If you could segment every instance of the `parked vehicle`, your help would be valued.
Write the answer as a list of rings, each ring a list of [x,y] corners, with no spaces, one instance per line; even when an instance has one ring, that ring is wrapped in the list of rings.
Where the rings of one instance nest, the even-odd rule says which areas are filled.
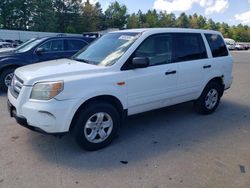
[[[4,48],[0,48],[0,58],[2,53],[6,54],[6,52],[9,52],[17,50],[21,48],[22,48],[27,45],[31,42],[35,40],[36,40],[36,38],[32,38],[34,39],[31,39],[23,43],[16,48],[10,47]]]
[[[228,49],[231,50],[235,50],[236,49],[235,44],[236,44],[234,40],[229,38],[225,38],[224,40]]]
[[[94,40],[95,39],[83,37],[44,37],[42,38],[37,38],[25,43],[19,47],[15,50],[9,51],[4,53],[0,53],[0,90],[6,91],[11,82],[13,76],[14,70],[18,67],[26,65],[54,59],[70,57],[74,54],[79,50]]]
[[[0,42],[0,49],[3,48],[11,48],[12,46],[12,44],[8,42]]]
[[[23,41],[19,40],[15,40],[13,41],[19,45],[23,44]]]
[[[235,50],[236,48],[234,44],[226,44],[227,48],[230,50]]]
[[[97,150],[111,143],[117,132],[123,119],[127,116],[188,101],[194,101],[195,110],[202,114],[209,114],[215,111],[218,106],[224,90],[230,88],[232,81],[232,58],[227,49],[221,33],[215,31],[186,29],[141,29],[125,30],[106,34],[86,48],[80,51],[70,59],[61,59],[22,67],[17,69],[8,93],[8,103],[10,115],[14,117],[19,124],[36,131],[48,133],[62,133],[71,132],[80,146],[87,150]]]
[[[18,45],[14,40],[7,39],[4,41],[10,43],[10,44],[12,48],[16,48]]]
[[[23,45],[23,41],[19,40],[14,40],[14,44],[13,45],[15,48],[21,45],[22,43]]]
[[[236,44],[235,46],[236,50],[244,50],[244,46],[241,44]]]
[[[242,44],[242,45],[244,49],[245,50],[249,50],[249,48],[250,48],[248,44]]]

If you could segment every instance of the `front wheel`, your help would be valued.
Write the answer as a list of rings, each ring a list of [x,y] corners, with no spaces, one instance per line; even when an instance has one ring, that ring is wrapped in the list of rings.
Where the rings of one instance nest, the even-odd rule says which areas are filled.
[[[211,82],[206,86],[201,95],[194,103],[195,110],[199,113],[202,114],[210,114],[214,112],[218,106],[220,101],[222,91],[223,91],[222,87],[218,84],[214,82]]]
[[[91,151],[100,149],[110,144],[117,133],[118,129],[120,126],[120,120],[119,115],[116,109],[110,104],[103,102],[95,102],[97,103],[92,103],[81,109],[77,114],[74,121],[73,125],[73,130],[72,132],[77,142],[83,149]]]
[[[9,89],[7,88],[11,85],[12,77],[13,79],[15,69],[13,68],[9,68],[5,70],[1,73],[0,78],[0,90],[4,92],[5,92]]]

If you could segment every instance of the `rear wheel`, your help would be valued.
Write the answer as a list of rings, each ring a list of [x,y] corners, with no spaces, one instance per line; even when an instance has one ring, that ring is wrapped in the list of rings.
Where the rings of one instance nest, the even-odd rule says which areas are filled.
[[[102,148],[110,144],[117,133],[118,129],[120,126],[120,118],[118,113],[116,109],[110,104],[102,102],[98,102],[96,103],[92,103],[88,105],[79,111],[76,116],[73,125],[73,130],[72,132],[77,142],[83,149],[88,150],[97,150]]]
[[[214,82],[210,82],[212,83],[208,83],[208,84],[203,91],[201,95],[194,103],[194,107],[197,112],[201,114],[210,114],[214,112],[218,106],[222,95],[223,89],[221,85]]]
[[[11,84],[12,79],[14,75],[15,68],[7,68],[9,69],[5,69],[0,76],[0,90],[4,92],[5,92],[9,89],[8,88]]]

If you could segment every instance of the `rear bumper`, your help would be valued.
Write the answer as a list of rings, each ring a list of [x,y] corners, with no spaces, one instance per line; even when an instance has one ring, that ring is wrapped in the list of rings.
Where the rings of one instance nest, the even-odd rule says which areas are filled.
[[[224,90],[226,90],[230,88],[232,84],[233,80],[233,76],[228,77],[230,78],[224,79]]]

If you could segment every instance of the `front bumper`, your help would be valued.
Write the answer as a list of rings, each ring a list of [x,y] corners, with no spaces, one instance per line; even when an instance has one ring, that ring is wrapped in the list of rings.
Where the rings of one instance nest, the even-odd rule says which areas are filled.
[[[7,102],[8,109],[10,116],[10,117],[14,117],[16,119],[17,123],[23,126],[28,126],[27,120],[25,118],[21,117],[19,117],[17,116],[15,107],[9,102],[9,99]]]
[[[8,109],[10,116],[11,117],[15,118],[16,122],[22,126],[36,132],[48,134],[47,132],[37,127],[32,126],[31,127],[28,123],[26,119],[27,118],[21,117],[20,117],[16,114],[16,110],[14,106],[9,102],[9,99],[7,102]]]
[[[59,101],[55,99],[52,99],[48,101],[43,101],[33,100],[29,99],[30,93],[30,88],[24,86],[18,97],[16,98],[8,91],[8,107],[10,114],[10,116],[14,117],[19,124],[34,131],[51,134],[55,134],[68,132],[70,127],[71,122],[74,115],[74,108],[77,103],[77,100],[69,100]]]

